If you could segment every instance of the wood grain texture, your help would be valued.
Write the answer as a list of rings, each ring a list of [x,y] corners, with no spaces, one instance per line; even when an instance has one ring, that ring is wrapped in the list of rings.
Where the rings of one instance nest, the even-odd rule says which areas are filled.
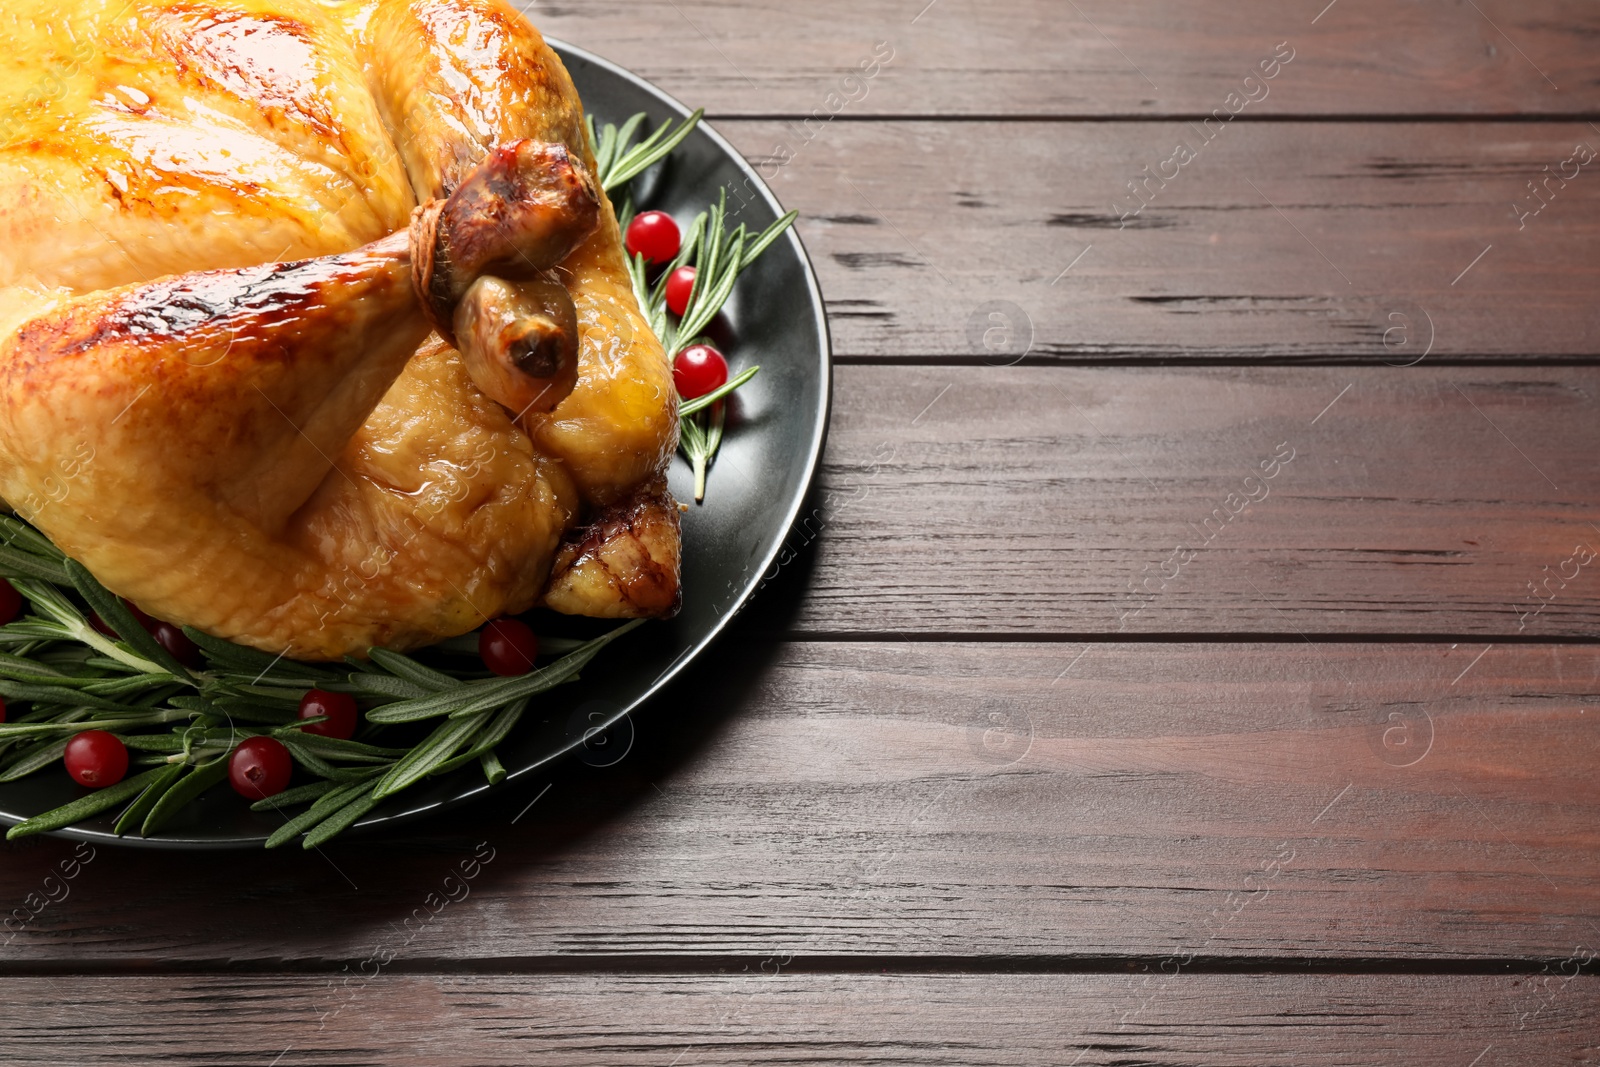
[[[1600,665],[1591,648],[1570,646],[1168,645],[794,643],[770,652],[732,645],[717,670],[701,669],[640,721],[633,753],[613,768],[542,780],[449,822],[468,838],[425,826],[390,844],[347,842],[319,853],[149,854],[101,848],[58,902],[14,922],[0,970],[321,965],[393,956],[407,967],[562,968],[588,961],[787,955],[944,961],[1195,957],[1261,961],[1555,959],[1598,950],[1600,786]],[[0,870],[0,902],[20,907],[75,845],[41,841],[9,848]]]
[[[794,628],[813,633],[939,634],[1426,633],[1543,638],[1600,633],[1600,569],[1572,558],[1579,544],[1600,548],[1600,474],[1599,371],[1593,368],[1437,368],[1425,363],[1413,368],[1216,368],[842,367],[837,374],[834,417],[817,508],[790,541],[800,562],[816,552]],[[1269,480],[1260,467],[1281,451],[1294,454]]]
[[[973,0],[826,0],[805,4],[719,0],[665,4],[608,1],[578,6],[524,2],[522,6],[545,33],[586,47],[646,77],[692,106],[705,106],[716,116],[826,113],[830,91],[846,101],[842,114],[950,116],[1121,116],[1211,113],[1279,42],[1288,42],[1296,57],[1251,113],[1279,115],[1502,114],[1592,114],[1600,103],[1590,48],[1600,29],[1600,12],[1579,0],[1384,3],[1380,0],[1309,0],[1288,4],[1267,0],[1175,4],[1162,0],[990,3]],[[844,81],[882,40],[891,43],[895,57],[863,89]]]
[[[826,465],[813,504],[764,591],[715,651],[640,715],[628,757],[604,770],[568,763],[453,817],[308,853],[154,854],[39,839],[0,846],[0,1056],[6,1063],[471,1064],[1410,1064],[1463,1067],[1596,1062],[1600,984],[1582,971],[1600,953],[1600,660],[1585,639],[1600,634],[1599,492],[1600,182],[1592,167],[1529,191],[1600,134],[1599,9],[1578,0],[1321,0],[819,3],[601,3],[524,5],[542,29],[623,64],[709,114],[792,208],[822,281],[841,365]],[[1294,57],[1214,138],[1200,123],[1231,108],[1280,41]],[[1184,143],[1195,158],[1140,187]]]
[[[1178,976],[761,975],[753,964],[744,975],[385,976],[341,990],[338,984],[312,977],[188,976],[167,978],[7,979],[0,986],[8,1004],[0,1032],[10,1065],[150,1062],[304,1065],[403,1063],[410,1065],[791,1064],[1039,1065],[1324,1065],[1402,1063],[1419,1067],[1496,1067],[1532,1063],[1590,1063],[1600,998],[1594,978],[1558,979],[1545,994],[1526,977]],[[1550,1011],[1522,1030],[1517,1020],[1538,995],[1555,995]]]
[[[1558,359],[1600,356],[1600,316],[1593,298],[1600,276],[1600,158],[1581,168],[1573,152],[1579,142],[1600,153],[1600,133],[1588,123],[1237,123],[1207,132],[1194,123],[833,123],[808,132],[786,122],[727,122],[716,124],[761,170],[786,206],[801,211],[800,230],[826,293],[836,354],[850,358],[962,358],[974,363],[1037,360],[1308,360],[1406,364],[1420,358]],[[1032,345],[984,346],[992,302],[1011,304],[1009,326]],[[1180,143],[1196,154],[1182,167],[1173,159]]]

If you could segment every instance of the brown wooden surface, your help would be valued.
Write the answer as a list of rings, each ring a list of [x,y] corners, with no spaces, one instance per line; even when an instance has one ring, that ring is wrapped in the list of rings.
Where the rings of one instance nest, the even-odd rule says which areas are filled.
[[[1600,274],[1600,158],[1563,186],[1552,178],[1546,207],[1519,223],[1510,205],[1537,206],[1526,184],[1560,168],[1580,141],[1600,153],[1600,133],[1587,122],[1235,123],[1205,143],[1191,122],[833,123],[807,143],[784,122],[724,122],[718,126],[769,175],[780,198],[802,212],[800,231],[820,273],[839,357],[1011,364],[1021,353],[989,351],[969,331],[974,313],[994,300],[1012,303],[1032,324],[1028,360],[1090,362],[1179,359],[1410,363],[1419,358],[1591,359],[1600,354],[1600,323],[1592,311]],[[1143,211],[1128,184],[1171,159],[1180,142],[1198,154],[1163,187],[1150,183]]]
[[[1097,635],[1212,633],[1462,634],[1539,639],[1600,633],[1600,565],[1561,567],[1581,542],[1600,551],[1600,371],[1595,368],[1433,367],[1426,361],[1414,367],[1173,369],[922,366],[840,367],[827,463],[813,525],[790,539],[798,548],[815,529],[815,564],[793,627],[811,633]],[[1267,481],[1259,468],[1285,445],[1294,458]],[[1172,557],[1181,544],[1196,554],[1186,565]]]
[[[1441,1064],[1596,1063],[1600,1008],[1590,963],[1600,951],[1600,696],[1596,396],[1600,391],[1600,179],[1588,165],[1520,228],[1510,205],[1581,141],[1600,148],[1599,9],[1575,0],[1134,2],[841,4],[532,4],[541,28],[628,66],[709,113],[793,208],[822,281],[839,358],[833,428],[813,507],[772,580],[714,653],[640,717],[632,751],[615,767],[563,766],[453,817],[307,854],[143,854],[42,839],[0,847],[1,1060],[8,1063],[432,1063]],[[1164,160],[1281,40],[1296,58],[1123,229],[1129,181]],[[895,53],[863,87],[843,81],[881,40]],[[833,122],[802,124],[835,88],[850,95]]]
[[[49,1062],[61,1047],[74,1048],[73,1064],[126,1063],[129,1042],[162,1062],[440,1065],[451,1064],[895,1064],[958,1067],[1031,1063],[1259,1067],[1400,1063],[1422,1067],[1592,1063],[1592,1036],[1581,1029],[1600,1005],[1593,979],[1541,976],[1235,976],[1141,973],[1122,975],[888,975],[771,973],[782,960],[751,960],[746,972],[723,975],[412,975],[388,973],[347,987],[318,977],[202,976],[86,979],[73,987],[68,1006],[60,979],[17,978],[0,981],[9,1009],[0,1023],[9,1063]]]
[[[1279,42],[1289,42],[1296,56],[1247,114],[1302,115],[1508,114],[1515,115],[1590,114],[1600,110],[1600,87],[1594,79],[1593,42],[1600,29],[1600,11],[1582,0],[1475,0],[1475,4],[1430,0],[1398,4],[1381,0],[1258,0],[1185,4],[1151,0],[1086,0],[1003,4],[968,0],[823,0],[807,3],[682,0],[666,3],[612,1],[579,5],[526,2],[521,5],[548,34],[588,48],[647,77],[692,106],[706,106],[713,116],[808,115],[827,107],[830,90],[856,97],[840,113],[879,116],[1085,116],[1208,115]],[[865,91],[841,82],[884,40],[895,54]]]

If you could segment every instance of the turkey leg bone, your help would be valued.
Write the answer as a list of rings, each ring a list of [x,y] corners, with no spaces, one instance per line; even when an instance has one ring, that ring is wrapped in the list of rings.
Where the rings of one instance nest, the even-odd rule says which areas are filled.
[[[413,281],[440,336],[461,352],[470,375],[485,394],[520,415],[548,412],[571,392],[577,380],[579,355],[577,314],[569,292],[549,272],[594,232],[599,220],[599,204],[589,175],[562,145],[523,139],[492,149],[485,159],[449,197],[431,202],[417,211],[419,255],[413,259]],[[529,283],[511,286],[504,279]]]

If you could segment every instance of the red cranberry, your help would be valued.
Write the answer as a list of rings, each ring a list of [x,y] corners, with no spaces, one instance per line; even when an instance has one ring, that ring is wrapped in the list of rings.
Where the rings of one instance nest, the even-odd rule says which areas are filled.
[[[297,716],[302,719],[326,716],[325,720],[302,727],[303,732],[327,737],[348,740],[355,734],[359,720],[359,711],[355,698],[348,694],[312,689],[302,697]]]
[[[677,255],[681,246],[681,235],[677,225],[670,215],[660,211],[647,211],[635,217],[628,226],[625,237],[625,244],[629,255],[642,254],[650,264],[666,263]]]
[[[230,782],[235,791],[252,800],[263,799],[280,793],[287,787],[293,768],[292,758],[286,746],[274,738],[256,735],[241,742],[230,756],[228,768]]]
[[[200,648],[177,626],[163,621],[154,624],[153,635],[158,643],[184,666],[197,669],[203,666],[204,662]]]
[[[728,366],[723,355],[710,345],[700,344],[687,347],[676,356],[673,366],[674,383],[682,399],[691,400],[710,393],[724,385],[728,379]]]
[[[20,593],[6,580],[0,578],[0,625],[14,621],[21,613],[23,606],[23,599]]]
[[[492,621],[480,631],[479,644],[480,656],[489,670],[500,676],[512,676],[526,674],[533,670],[538,650],[538,638],[528,625],[515,618],[501,618]]]
[[[687,309],[691,296],[697,272],[695,267],[685,265],[675,270],[669,275],[665,288],[665,298],[668,308],[675,314],[681,317]]]
[[[64,754],[64,762],[69,775],[80,784],[92,788],[104,788],[122,780],[129,766],[129,754],[123,742],[111,733],[100,730],[86,730],[75,735],[67,744]]]

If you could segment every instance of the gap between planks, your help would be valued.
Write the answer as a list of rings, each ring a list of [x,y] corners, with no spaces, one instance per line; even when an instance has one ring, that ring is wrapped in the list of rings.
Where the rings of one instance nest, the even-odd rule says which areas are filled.
[[[1171,953],[1080,956],[922,955],[784,955],[783,972],[793,974],[834,975],[1117,975],[1171,967],[1177,957]],[[383,973],[418,977],[466,975],[662,975],[709,976],[747,973],[770,956],[746,954],[706,955],[619,955],[396,959],[384,966]],[[1181,953],[1185,975],[1454,976],[1520,976],[1547,973],[1550,960],[1538,957],[1489,957],[1468,959],[1328,957],[1324,958],[1187,956]],[[227,974],[292,977],[325,974],[330,965],[344,962],[340,957],[316,957],[298,960],[230,959],[15,961],[0,966],[0,979],[39,977],[125,977],[131,972],[169,977]],[[1591,962],[1573,973],[1594,976],[1600,969]]]
[[[1399,114],[1343,113],[1312,114],[1270,113],[1254,115],[1241,112],[1232,117],[1229,124],[1336,123],[1371,123],[1390,124],[1413,123],[1555,123],[1600,122],[1600,112],[1518,114],[1514,112],[1464,113],[1419,112]],[[974,113],[936,114],[854,113],[838,112],[829,121],[856,124],[882,122],[907,123],[1047,123],[1060,124],[1198,122],[1213,117],[1212,112],[1150,114],[1146,113],[1069,115],[1043,113],[1013,114]],[[757,121],[800,122],[816,117],[810,113],[707,111],[704,118],[708,123]]]
[[[1187,356],[1175,351],[1171,356],[1144,354],[1082,356],[1069,354],[1031,354],[1003,366],[1074,369],[1123,368],[1176,369],[1194,367],[1249,368],[1289,368],[1372,367],[1395,366],[1372,356],[1349,354],[1274,356]],[[1427,358],[1427,366],[1478,369],[1523,369],[1535,367],[1575,368],[1600,366],[1600,355],[1539,355],[1516,359],[1502,354],[1458,354]],[[977,368],[998,366],[991,358],[970,354],[933,354],[906,356],[834,353],[831,361],[838,366],[946,367]]]
[[[1540,646],[1600,644],[1600,635],[1494,635],[1491,643],[1484,634],[1321,632],[1251,632],[1209,631],[1042,633],[1026,631],[921,631],[910,633],[899,631],[835,631],[779,630],[763,635],[775,640],[796,643],[866,643],[889,644],[980,643],[1014,644],[1018,643],[1108,645],[1143,644],[1318,645],[1501,645]]]

